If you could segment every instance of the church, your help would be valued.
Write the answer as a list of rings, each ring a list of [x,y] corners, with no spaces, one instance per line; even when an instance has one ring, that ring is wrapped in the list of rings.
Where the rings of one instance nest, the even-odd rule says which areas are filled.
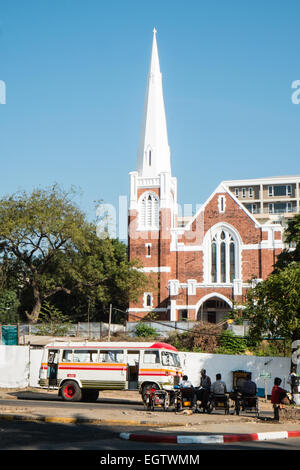
[[[172,174],[170,150],[169,146],[156,33],[154,29],[151,58],[144,107],[136,170],[130,173],[130,197],[128,221],[128,241],[129,259],[139,259],[143,266],[143,270],[151,276],[152,286],[149,292],[144,292],[139,301],[129,305],[128,314],[128,321],[137,321],[155,313],[155,320],[180,321],[184,320],[217,323],[223,320],[233,306],[242,305],[248,289],[271,273],[277,256],[282,251],[282,227],[278,224],[262,225],[224,184],[220,183],[215,190],[192,218],[184,226],[179,221],[177,199],[177,179]]]

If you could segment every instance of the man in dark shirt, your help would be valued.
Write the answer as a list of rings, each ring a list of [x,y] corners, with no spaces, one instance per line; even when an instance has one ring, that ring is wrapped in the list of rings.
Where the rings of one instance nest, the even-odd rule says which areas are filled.
[[[248,375],[243,385],[242,386],[241,392],[243,396],[255,396],[257,392],[257,387],[255,383],[251,380],[251,376],[249,375]]]

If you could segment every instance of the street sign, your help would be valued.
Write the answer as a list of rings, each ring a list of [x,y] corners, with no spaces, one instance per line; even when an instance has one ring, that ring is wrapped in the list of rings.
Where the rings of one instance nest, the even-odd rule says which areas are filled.
[[[271,379],[271,373],[263,373],[259,375],[261,376],[259,377],[267,379]]]
[[[1,341],[3,345],[18,345],[18,326],[16,325],[2,325],[1,330]]]

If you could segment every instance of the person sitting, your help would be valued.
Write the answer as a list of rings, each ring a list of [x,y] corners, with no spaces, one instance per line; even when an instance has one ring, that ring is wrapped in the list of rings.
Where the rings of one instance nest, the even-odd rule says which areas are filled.
[[[227,392],[227,390],[225,382],[221,380],[222,378],[220,373],[219,373],[217,374],[216,375],[216,380],[211,386],[211,393],[214,395],[225,395]]]
[[[274,385],[272,389],[271,398],[271,403],[274,405],[286,404],[290,404],[290,401],[287,394],[287,391],[280,387],[282,380],[278,377],[277,376],[274,380]]]
[[[246,396],[250,397],[255,396],[256,396],[257,392],[257,388],[256,383],[251,380],[251,377],[249,373],[241,388],[241,393],[243,397]]]
[[[271,398],[271,403],[273,404],[274,414],[274,419],[279,421],[279,408],[280,408],[282,404],[289,404],[291,403],[287,395],[287,391],[280,387],[282,380],[278,377],[277,376],[274,380],[274,385],[272,389]]]
[[[191,396],[191,406],[194,412],[195,410],[196,412],[197,404],[197,397],[196,392],[193,385],[192,385],[191,381],[188,380],[188,375],[183,375],[182,380],[179,385],[182,390],[183,388],[182,396],[187,398]]]
[[[185,374],[182,378],[182,379],[180,383],[180,387],[183,388],[189,388],[193,387],[192,383],[188,380],[188,376],[186,375]]]

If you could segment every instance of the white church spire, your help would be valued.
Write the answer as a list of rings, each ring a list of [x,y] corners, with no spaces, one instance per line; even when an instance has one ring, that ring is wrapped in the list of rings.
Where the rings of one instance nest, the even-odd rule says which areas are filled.
[[[150,68],[145,99],[143,117],[137,161],[137,171],[139,176],[147,177],[156,177],[163,172],[168,172],[171,176],[170,151],[168,141],[167,129],[163,94],[162,83],[156,37],[156,30],[154,27],[153,34],[153,41]]]

